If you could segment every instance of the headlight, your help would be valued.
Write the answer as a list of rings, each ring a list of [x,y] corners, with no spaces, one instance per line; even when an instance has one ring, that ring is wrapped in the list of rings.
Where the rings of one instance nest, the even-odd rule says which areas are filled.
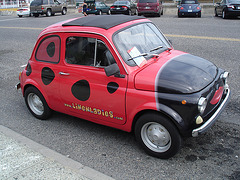
[[[198,102],[198,109],[201,115],[202,113],[203,115],[204,110],[205,111],[207,104],[207,99],[203,97],[201,97]]]

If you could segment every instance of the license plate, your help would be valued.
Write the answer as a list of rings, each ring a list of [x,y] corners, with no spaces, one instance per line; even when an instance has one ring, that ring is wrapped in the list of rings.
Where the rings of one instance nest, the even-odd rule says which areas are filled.
[[[145,9],[150,9],[150,7],[145,7]]]
[[[188,10],[188,12],[192,12],[192,10]]]
[[[115,8],[118,10],[120,10],[120,8]]]

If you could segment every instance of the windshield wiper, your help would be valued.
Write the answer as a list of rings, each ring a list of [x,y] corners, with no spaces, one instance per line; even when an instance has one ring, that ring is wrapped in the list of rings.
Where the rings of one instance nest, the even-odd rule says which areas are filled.
[[[147,53],[144,53],[140,54],[134,57],[128,59],[128,61],[129,61],[142,56],[147,56],[149,54]]]
[[[151,49],[150,52],[152,52],[159,49],[163,48],[163,46],[158,46],[158,47]]]

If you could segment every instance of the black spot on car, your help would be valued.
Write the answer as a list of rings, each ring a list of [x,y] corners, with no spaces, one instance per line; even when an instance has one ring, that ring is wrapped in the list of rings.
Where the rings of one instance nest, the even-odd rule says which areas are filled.
[[[45,85],[49,85],[54,79],[55,78],[55,74],[52,69],[48,68],[49,67],[44,67],[42,70],[41,76],[42,80],[42,81]]]
[[[28,62],[26,70],[26,75],[29,76],[32,72],[31,66]]]
[[[73,85],[71,89],[72,93],[74,96],[76,98],[81,101],[85,101],[89,99],[90,95],[90,86],[88,82],[89,81],[83,80],[79,80],[81,81],[78,81],[74,84]]]
[[[47,54],[50,56],[48,57],[53,57],[55,53],[55,44],[56,43],[52,42],[48,44],[50,45],[47,46]]]
[[[119,87],[119,85],[115,82],[109,82],[107,85],[107,89],[110,94],[114,93]]]

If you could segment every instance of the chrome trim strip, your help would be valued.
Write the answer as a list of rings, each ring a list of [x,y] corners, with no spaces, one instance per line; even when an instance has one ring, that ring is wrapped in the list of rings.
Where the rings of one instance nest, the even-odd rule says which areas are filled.
[[[230,98],[230,96],[231,92],[229,88],[225,90],[227,91],[227,93],[225,98],[222,103],[216,111],[202,126],[198,128],[193,130],[192,132],[192,136],[195,137],[196,137],[200,134],[205,132],[208,129],[214,124],[218,117],[221,113],[227,104]]]

